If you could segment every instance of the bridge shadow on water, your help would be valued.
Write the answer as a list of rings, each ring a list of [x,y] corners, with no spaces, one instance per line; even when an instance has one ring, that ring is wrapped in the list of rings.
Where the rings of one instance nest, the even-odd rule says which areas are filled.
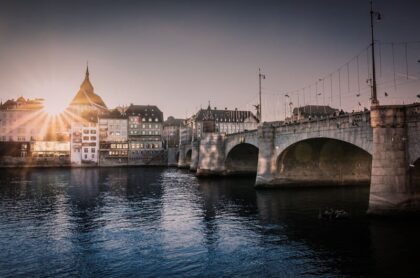
[[[226,210],[226,205],[237,208],[231,211],[239,217],[255,219],[254,231],[261,236],[261,244],[273,244],[280,246],[287,242],[298,245],[303,245],[311,251],[306,255],[309,262],[313,259],[329,270],[325,273],[318,273],[306,272],[305,275],[323,275],[327,273],[337,275],[364,276],[409,276],[420,271],[420,267],[417,262],[420,245],[420,223],[416,220],[397,220],[371,219],[366,214],[368,206],[369,186],[317,187],[313,188],[301,187],[294,189],[290,187],[284,190],[255,190],[253,186],[255,179],[251,177],[231,177],[214,179],[199,179],[200,190],[203,194],[205,218],[210,221]],[[333,220],[322,220],[318,219],[319,211],[327,208],[343,209],[351,214],[349,219]],[[298,258],[287,258],[293,260]]]

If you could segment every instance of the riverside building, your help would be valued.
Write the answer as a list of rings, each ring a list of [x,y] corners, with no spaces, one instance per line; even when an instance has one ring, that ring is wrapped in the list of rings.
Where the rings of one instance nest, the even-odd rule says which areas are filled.
[[[100,152],[100,159],[99,164],[103,166],[124,165],[128,164],[128,121],[125,114],[116,109],[99,117]]]
[[[163,118],[163,114],[157,106],[153,105],[135,105],[131,104],[126,110],[126,114],[128,122],[128,137],[129,141],[128,160],[130,165],[163,165],[165,159],[162,140]]]
[[[235,108],[235,110],[229,110],[226,108],[223,110],[219,110],[215,107],[211,109],[210,105],[205,109],[201,109],[194,115],[188,120],[190,128],[192,129],[194,138],[202,138],[204,133],[211,133],[213,132],[229,134],[242,132],[244,131],[257,129],[259,121],[253,113],[249,111],[241,111]]]
[[[85,122],[73,123],[71,127],[70,137],[71,161],[72,165],[78,166],[89,165],[97,165],[99,156],[99,129],[97,123],[89,122]]]

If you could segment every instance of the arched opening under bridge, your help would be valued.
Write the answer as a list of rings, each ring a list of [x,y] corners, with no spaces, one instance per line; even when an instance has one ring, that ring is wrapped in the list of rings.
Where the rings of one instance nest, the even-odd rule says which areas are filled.
[[[185,162],[188,166],[191,165],[192,150],[190,148],[186,153],[185,158]]]
[[[279,156],[277,160],[277,177],[282,184],[299,186],[316,185],[320,186],[333,185],[370,185],[372,156],[364,150],[350,143],[334,139],[326,138],[313,138],[300,141],[287,147]]]
[[[258,148],[253,145],[246,143],[241,143],[232,148],[227,155],[225,161],[225,169],[227,175],[255,175],[257,171],[258,159],[258,152],[259,152]]]

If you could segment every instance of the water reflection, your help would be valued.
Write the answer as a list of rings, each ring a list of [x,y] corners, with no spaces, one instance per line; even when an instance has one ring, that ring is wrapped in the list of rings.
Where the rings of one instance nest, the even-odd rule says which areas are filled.
[[[418,236],[420,229],[419,224],[405,221],[396,223],[368,219],[365,215],[368,202],[369,189],[364,187],[268,191],[254,191],[252,178],[218,179],[198,179],[186,170],[151,168],[119,168],[113,169],[94,168],[90,169],[35,169],[23,171],[2,170],[0,178],[0,277],[31,276],[197,276],[205,274],[209,276],[294,276],[298,275],[311,276],[349,276],[411,274],[418,270],[416,262],[420,241]],[[341,221],[319,221],[318,210],[328,207],[349,210],[353,218]]]

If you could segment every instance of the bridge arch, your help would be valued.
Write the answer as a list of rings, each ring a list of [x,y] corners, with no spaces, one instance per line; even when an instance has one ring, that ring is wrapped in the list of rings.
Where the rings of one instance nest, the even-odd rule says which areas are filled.
[[[259,149],[255,145],[248,143],[240,143],[231,148],[226,155],[225,164],[225,171],[227,175],[251,175],[249,174],[255,175],[257,171],[258,161],[258,155]]]
[[[180,153],[178,150],[175,155],[175,160],[178,165],[180,154]]]
[[[367,150],[343,140],[322,137],[318,138],[309,138],[295,142],[283,149],[277,157],[276,166],[276,178],[281,180],[281,183],[293,185],[343,185],[370,184],[372,157]]]
[[[185,154],[185,162],[187,166],[191,165],[192,151],[192,149],[188,149]]]

